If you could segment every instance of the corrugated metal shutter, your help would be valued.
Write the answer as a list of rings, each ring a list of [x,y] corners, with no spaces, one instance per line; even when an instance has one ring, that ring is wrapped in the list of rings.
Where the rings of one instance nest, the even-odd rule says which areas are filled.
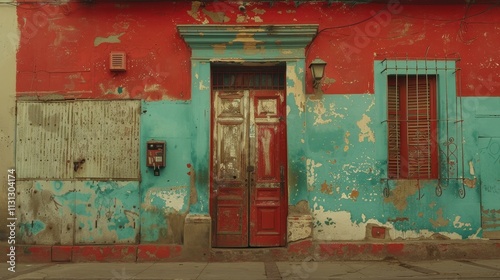
[[[427,79],[412,79],[407,86],[407,116],[408,120],[407,124],[408,152],[408,178],[431,178],[432,169],[431,162],[431,118],[430,87]]]
[[[68,153],[71,142],[72,102],[54,102],[50,103],[32,102],[17,102],[17,109],[16,156],[16,164],[17,178],[21,179],[34,178],[32,179],[57,178],[65,179],[72,177],[72,163],[68,162],[69,157]]]
[[[83,101],[74,103],[73,134],[73,161],[81,163],[75,173],[75,178],[87,178],[98,179],[102,178],[125,179],[139,179],[139,131],[140,101]]]
[[[429,179],[437,178],[438,153],[437,152],[437,123],[435,83],[435,76],[416,76],[390,76],[388,82],[388,174],[389,178]]]
[[[117,101],[78,101],[56,102],[17,102],[17,131],[16,158],[17,174],[19,179],[71,179],[76,178],[105,179],[119,179],[136,180],[140,179],[139,166],[139,133],[140,101]]]

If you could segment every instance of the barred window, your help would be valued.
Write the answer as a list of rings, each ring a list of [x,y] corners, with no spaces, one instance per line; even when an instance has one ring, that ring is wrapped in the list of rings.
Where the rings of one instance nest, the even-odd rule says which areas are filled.
[[[388,171],[389,179],[438,179],[438,154],[437,135],[436,76],[432,75],[388,75],[388,82]]]

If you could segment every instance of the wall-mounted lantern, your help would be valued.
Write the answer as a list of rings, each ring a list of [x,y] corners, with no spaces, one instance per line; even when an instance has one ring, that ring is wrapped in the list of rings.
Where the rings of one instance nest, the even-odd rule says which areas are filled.
[[[324,74],[324,70],[326,66],[326,62],[318,58],[314,59],[309,66],[310,69],[314,80],[313,81],[313,88],[316,89],[319,87],[321,79],[323,78]]]

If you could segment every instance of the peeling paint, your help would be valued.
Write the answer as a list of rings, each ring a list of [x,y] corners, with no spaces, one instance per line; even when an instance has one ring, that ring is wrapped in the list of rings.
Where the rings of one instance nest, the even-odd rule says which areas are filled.
[[[209,87],[204,85],[204,81],[202,80],[200,81],[199,82],[199,90],[205,90],[209,89]]]
[[[349,149],[349,140],[350,132],[348,131],[347,130],[344,136],[344,140],[345,144],[344,148],[344,152],[347,152]]]
[[[304,112],[306,99],[305,94],[303,89],[303,85],[302,80],[298,78],[296,70],[296,66],[288,65],[287,64],[286,76],[287,74],[287,79],[291,80],[291,84],[290,86],[287,82],[287,94],[293,94],[294,96],[295,103],[299,111],[299,115]],[[288,105],[287,107],[287,116],[289,112],[288,109]]]
[[[220,54],[224,54],[224,51],[225,53],[227,47],[226,44],[216,44],[212,45],[213,48],[215,53]],[[196,74],[196,78],[198,79],[198,74]]]
[[[205,9],[202,9],[202,12],[210,18],[213,22],[218,23],[222,23],[229,22],[230,20],[230,18],[223,12],[212,12]]]
[[[243,23],[248,22],[248,17],[247,15],[243,15],[239,14],[241,15],[237,15],[236,22],[239,23]]]
[[[473,167],[473,162],[471,161],[469,161],[469,171],[470,175],[474,176],[475,174],[474,165]]]
[[[161,92],[162,94],[166,94],[167,92],[167,90],[163,88],[162,87],[160,84],[153,84],[149,85],[145,85],[144,88],[144,92],[148,93],[153,92]]]
[[[326,179],[322,185],[321,183],[321,192],[327,194],[331,195],[332,193],[333,195],[333,189],[332,191],[333,186],[332,184],[328,184],[327,185],[326,181]]]
[[[314,109],[314,114],[315,112],[317,116],[313,125],[323,124],[327,124],[331,122],[333,121],[330,119],[325,120],[324,121],[323,116],[326,112],[326,108],[325,110],[323,102],[319,101],[317,101],[315,106]]]
[[[394,224],[388,222],[384,223],[381,222],[376,219],[368,219],[362,217],[362,222],[353,222],[352,213],[345,211],[326,211],[322,206],[315,203],[313,210],[314,225],[313,232],[313,236],[318,240],[364,240],[366,236],[366,229],[368,224],[386,228],[391,240],[412,240],[435,239],[436,235],[442,236],[447,239],[459,240],[463,237],[456,233],[442,231],[438,232],[430,231],[425,229],[421,230],[399,230],[395,228]]]
[[[94,45],[95,47],[101,45],[99,44],[108,43],[119,43],[121,42],[120,37],[124,35],[126,33],[122,33],[115,35],[111,35],[107,37],[96,37],[94,41]]]
[[[288,224],[287,228],[288,232],[287,236],[288,242],[292,242],[301,240],[312,237],[312,224],[313,218],[309,215],[288,215]]]
[[[365,114],[362,114],[362,119],[357,122],[357,126],[358,126],[360,130],[359,137],[359,142],[364,142],[364,141],[366,137],[369,142],[375,142],[375,137],[373,132],[368,126],[372,119]]]
[[[191,10],[187,11],[188,15],[190,15],[193,19],[198,20],[199,20],[199,14],[198,16],[199,9],[202,4],[202,2],[200,1],[193,1],[191,5]]]
[[[375,104],[375,99],[376,98],[372,97],[372,100],[370,104],[366,110],[367,111],[364,111],[368,113]]]
[[[353,190],[352,191],[350,195],[350,198],[354,201],[356,201],[359,196],[359,191],[355,189]]]
[[[336,79],[328,77],[325,77],[322,81],[323,84],[332,84],[336,82]]]
[[[476,187],[477,179],[477,178],[472,179],[466,178],[464,179],[463,180],[464,185],[470,188],[474,188]]]
[[[254,34],[252,33],[245,32],[241,32],[237,34],[235,39],[231,41],[234,43],[238,42],[239,43],[243,43],[243,49],[246,54],[255,54],[260,50],[256,49],[258,44],[263,44],[263,41],[257,40],[254,38]]]
[[[181,211],[185,207],[187,195],[188,191],[187,192],[188,186],[180,186],[172,188],[171,187],[167,188],[156,187],[148,189],[144,199],[144,210],[153,209],[161,209],[162,211],[169,212],[172,210],[177,212]]]
[[[313,160],[309,159],[308,158],[306,162],[307,168],[307,179],[308,185],[307,187],[309,191],[312,191],[316,182],[316,180],[318,176],[315,172],[315,169],[321,167],[322,165],[321,163],[317,163]]]
[[[254,22],[258,23],[262,23],[263,21],[264,20],[260,17],[258,16],[254,16],[256,17],[253,17]]]
[[[429,220],[431,224],[435,227],[444,227],[448,225],[449,224],[449,220],[443,218],[443,211],[440,207],[436,213],[438,217],[435,219],[430,218]]]
[[[341,119],[345,118],[345,115],[343,114],[338,113],[336,109],[335,108],[335,103],[331,102],[329,106],[330,110],[329,115],[334,117],[337,118],[341,118]]]
[[[257,15],[263,15],[266,11],[267,10],[255,8],[251,11],[253,12]]]
[[[463,228],[464,226],[466,227],[470,227],[471,225],[470,223],[466,223],[460,222],[461,217],[460,216],[456,216],[454,221],[453,222],[453,226],[456,228]]]
[[[396,188],[390,192],[390,196],[384,199],[384,203],[393,203],[397,210],[403,211],[407,207],[408,203],[408,198],[416,194],[418,190],[419,186],[418,181],[414,180],[400,180],[397,184]]]

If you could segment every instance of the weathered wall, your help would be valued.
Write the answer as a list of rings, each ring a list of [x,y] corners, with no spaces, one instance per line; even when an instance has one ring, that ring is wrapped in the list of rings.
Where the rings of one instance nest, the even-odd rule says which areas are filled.
[[[22,244],[66,245],[89,244],[133,244],[137,242],[139,237],[140,221],[139,222],[140,208],[139,183],[123,181],[118,182],[110,181],[21,181],[19,185],[18,203],[20,207],[17,212],[18,224],[18,242]]]
[[[308,99],[309,112],[317,111],[307,116],[307,162],[309,202],[313,209],[315,238],[323,240],[360,240],[366,237],[365,230],[367,223],[391,229],[388,233],[392,239],[437,238],[436,233],[455,239],[480,237],[480,191],[475,179],[479,175],[473,172],[464,174],[470,184],[466,186],[466,194],[463,199],[459,197],[459,190],[462,186],[461,181],[451,180],[444,186],[440,198],[435,194],[439,181],[427,180],[423,181],[409,180],[385,181],[384,161],[378,160],[377,151],[384,150],[387,144],[383,139],[387,132],[383,130],[377,113],[383,104],[375,104],[374,95],[333,95],[324,97],[320,100]],[[465,159],[468,169],[470,161],[477,173],[479,169],[473,155],[479,151],[473,145],[466,145],[470,150]],[[479,133],[471,124],[475,122],[473,114],[471,118],[464,119],[465,128],[464,135],[473,135]],[[383,196],[386,186],[391,193],[387,196]]]
[[[190,100],[189,51],[176,30],[176,24],[236,23],[249,24],[318,23],[320,31],[310,46],[307,55],[307,63],[319,56],[328,63],[325,82],[322,88],[325,93],[373,93],[373,70],[365,66],[376,57],[382,59],[389,57],[424,57],[431,58],[460,57],[464,66],[461,84],[465,96],[498,95],[498,72],[491,71],[500,67],[495,57],[490,55],[500,39],[493,24],[497,21],[498,8],[486,5],[472,5],[468,8],[464,5],[432,6],[393,4],[328,5],[326,1],[295,6],[293,2],[271,4],[267,3],[248,4],[246,13],[239,12],[238,3],[211,2],[204,4],[194,1],[135,3],[110,3],[106,1],[98,1],[87,4],[70,2],[59,6],[36,6],[31,9],[18,9],[18,22],[22,32],[22,47],[18,55],[18,68],[17,90],[19,96],[39,96],[43,98],[136,98],[150,100],[171,99]],[[128,71],[124,73],[113,73],[108,70],[109,51],[121,51],[127,52]],[[421,16],[425,9],[426,17]]]
[[[192,167],[191,152],[191,104],[187,102],[160,101],[156,102],[143,102],[142,106],[141,131],[141,199],[141,243],[148,243],[153,242],[173,244],[182,244],[184,221],[191,205],[196,203],[198,198],[193,179],[195,175]],[[160,176],[154,176],[152,168],[146,167],[146,141],[157,140],[166,141],[166,166],[160,170]],[[207,199],[205,196],[205,204]]]
[[[0,90],[0,104],[2,104],[2,110],[0,110],[0,154],[3,158],[0,162],[0,169],[2,172],[0,175],[0,202],[0,220],[5,221],[7,217],[7,170],[14,167],[14,152],[15,130],[15,96],[16,90],[15,86],[16,74],[16,53],[19,42],[19,32],[16,22],[17,22],[16,7],[9,5],[0,5],[0,51],[2,54],[0,57],[0,83],[2,87]],[[0,228],[0,240],[6,238],[7,228]]]
[[[322,240],[360,240],[366,237],[365,227],[375,225],[387,228],[390,238],[481,238],[480,175],[478,137],[500,137],[490,128],[498,126],[498,115],[500,64],[497,47],[500,42],[498,27],[499,7],[486,5],[451,5],[445,6],[364,4],[360,5],[327,4],[323,2],[295,5],[291,2],[248,4],[246,14],[239,11],[237,3],[212,2],[204,4],[198,1],[113,3],[98,1],[88,4],[70,2],[56,6],[49,5],[18,9],[18,25],[21,30],[21,45],[17,57],[17,95],[19,99],[56,99],[69,98],[112,99],[142,99],[140,150],[141,181],[139,190],[117,198],[125,210],[134,212],[134,218],[117,216],[126,230],[105,233],[105,241],[129,242],[138,241],[145,243],[182,243],[184,220],[188,213],[207,215],[209,211],[209,174],[210,64],[191,59],[189,48],[179,34],[177,24],[294,24],[319,23],[319,32],[306,51],[306,62],[287,61],[287,111],[289,194],[290,213],[313,213],[314,238]],[[439,181],[385,181],[384,154],[387,144],[383,122],[385,102],[379,97],[385,93],[374,85],[385,80],[374,70],[374,61],[395,58],[427,61],[461,58],[457,81],[448,91],[453,94],[453,112],[464,114],[455,122],[463,124],[463,158],[466,196],[461,198],[458,191],[464,185],[456,180],[442,187],[442,196],[435,195]],[[265,49],[254,38],[244,37],[209,49],[215,58],[229,57],[234,61],[253,58],[278,57],[269,54],[274,51],[287,58],[291,50]],[[157,177],[145,165],[145,142],[152,139],[167,141],[167,165]],[[311,75],[306,65],[318,56],[327,62],[326,75],[319,90],[313,94]],[[128,68],[126,72],[110,72],[108,68],[109,51],[126,51]],[[61,196],[53,182],[41,184],[42,193]],[[71,214],[99,216],[101,210],[78,213],[76,207]],[[82,228],[90,232],[96,219],[86,219]],[[240,51],[235,44],[246,44],[247,48]],[[140,228],[131,225],[139,218]],[[90,196],[80,202],[91,204]],[[88,189],[74,195],[88,195]],[[456,94],[468,97],[459,100]]]

